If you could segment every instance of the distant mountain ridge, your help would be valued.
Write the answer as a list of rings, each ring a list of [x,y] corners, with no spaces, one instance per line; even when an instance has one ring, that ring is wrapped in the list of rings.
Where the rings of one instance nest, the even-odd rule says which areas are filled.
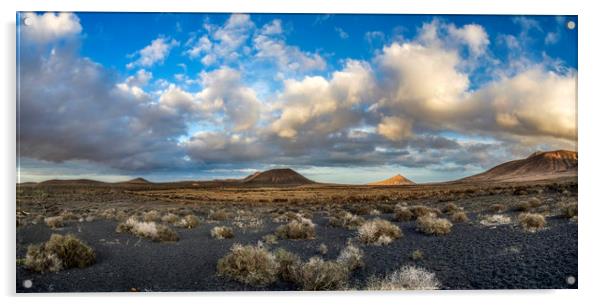
[[[482,173],[461,179],[459,181],[467,182],[482,181],[525,181],[545,179],[573,176],[577,176],[578,162],[578,153],[574,151],[562,150],[542,152],[536,152],[524,159],[515,160],[503,163],[492,168]]]
[[[390,178],[380,181],[369,183],[367,184],[370,185],[384,185],[382,186],[391,185],[415,185],[415,183],[414,182],[399,174],[396,175]]]

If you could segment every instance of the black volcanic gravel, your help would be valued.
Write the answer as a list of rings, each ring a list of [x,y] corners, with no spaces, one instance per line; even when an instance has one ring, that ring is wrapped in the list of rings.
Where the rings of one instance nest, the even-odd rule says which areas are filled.
[[[551,217],[545,230],[535,233],[526,233],[516,227],[509,225],[489,228],[476,224],[475,215],[471,215],[472,223],[454,225],[451,234],[444,236],[427,236],[415,231],[415,222],[396,223],[402,228],[404,236],[387,246],[361,246],[365,253],[365,267],[353,273],[351,284],[360,289],[371,275],[381,276],[406,264],[421,266],[436,274],[445,289],[518,289],[577,288],[576,282],[572,285],[567,284],[567,277],[572,276],[577,280],[577,224],[564,219]],[[235,239],[215,240],[210,237],[209,230],[216,225],[229,225],[228,221],[217,224],[204,223],[196,229],[177,229],[181,239],[175,243],[157,243],[126,234],[115,233],[116,221],[99,220],[89,223],[71,223],[64,228],[53,230],[41,224],[17,228],[17,257],[24,257],[27,245],[46,241],[53,232],[64,234],[73,233],[93,247],[97,255],[97,263],[87,268],[63,270],[57,273],[38,274],[27,270],[22,266],[17,266],[16,292],[123,292],[133,288],[142,291],[296,290],[293,284],[279,281],[267,287],[260,288],[248,286],[216,276],[216,261],[225,255],[233,243],[256,243],[262,236],[272,233],[278,225],[266,217],[264,227],[258,232],[245,233],[235,228]],[[326,218],[317,213],[313,220],[317,225],[317,238],[309,241],[297,241],[281,240],[273,248],[284,247],[305,259],[318,254],[318,247],[322,242],[328,246],[327,259],[334,259],[345,245],[347,239],[355,236],[356,230],[328,227]],[[425,257],[419,261],[414,261],[409,257],[415,249],[420,249]],[[32,288],[25,288],[22,283],[26,280],[32,280]],[[378,217],[391,219],[390,213]]]

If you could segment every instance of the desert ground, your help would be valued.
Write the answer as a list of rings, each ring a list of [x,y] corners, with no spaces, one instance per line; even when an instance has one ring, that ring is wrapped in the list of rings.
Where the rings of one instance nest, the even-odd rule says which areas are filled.
[[[105,292],[291,290],[484,289],[578,288],[577,249],[577,176],[543,180],[515,182],[459,181],[451,183],[394,186],[307,184],[282,186],[242,185],[225,181],[162,183],[152,183],[139,179],[124,183],[101,183],[88,180],[17,184],[17,263],[16,292]],[[65,258],[59,263],[48,253],[40,252],[36,258],[28,249],[48,241],[53,234],[72,235],[93,251],[93,259],[69,265]]]

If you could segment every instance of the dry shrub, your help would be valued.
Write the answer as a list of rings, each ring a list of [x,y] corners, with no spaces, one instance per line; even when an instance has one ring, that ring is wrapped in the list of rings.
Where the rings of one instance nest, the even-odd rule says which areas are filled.
[[[52,228],[56,228],[63,227],[64,225],[64,220],[62,216],[55,216],[53,217],[48,217],[44,219],[44,221],[48,227]]]
[[[143,214],[143,220],[146,222],[156,222],[161,220],[161,215],[159,212],[155,210],[151,210]]]
[[[323,243],[319,245],[318,249],[318,253],[322,255],[326,255],[328,251],[328,247]]]
[[[189,229],[198,227],[202,221],[195,215],[190,214],[183,217],[180,221],[176,223],[176,226],[184,228],[189,228]]]
[[[504,211],[505,211],[505,206],[502,204],[494,204],[490,206],[490,211],[494,213],[500,213]]]
[[[381,212],[377,209],[372,209],[369,213],[369,215],[373,216],[377,216],[381,214]]]
[[[390,213],[394,213],[395,209],[395,207],[391,204],[380,204],[378,207],[379,210],[383,213],[389,214]]]
[[[439,211],[435,209],[424,206],[419,205],[417,206],[410,206],[409,208],[413,215],[413,219],[416,219],[420,217],[427,216],[437,216],[439,213]]]
[[[363,217],[350,213],[346,211],[340,211],[333,216],[329,217],[329,225],[336,227],[341,227],[349,229],[354,229],[362,225],[366,221]]]
[[[422,232],[426,234],[433,235],[444,235],[450,233],[453,225],[449,220],[442,218],[438,218],[430,216],[421,216],[416,221],[417,229]]]
[[[116,229],[116,232],[121,233],[131,233],[144,238],[150,239],[154,241],[178,241],[179,237],[175,231],[166,225],[158,224],[154,222],[141,222],[137,220],[133,217],[129,217],[126,221],[119,224]]]
[[[368,282],[366,289],[369,290],[433,290],[440,289],[441,284],[436,278],[435,274],[419,267],[409,266],[404,266],[381,279],[372,277]]]
[[[56,272],[63,269],[76,268],[83,268],[93,264],[96,260],[96,256],[93,249],[73,235],[69,234],[64,236],[59,234],[52,234],[49,240],[45,243],[37,245],[29,245],[24,264],[29,269],[38,272]]]
[[[353,214],[360,215],[368,215],[372,209],[368,206],[364,205],[356,205],[350,208],[350,209]]]
[[[218,261],[217,266],[217,271],[220,276],[224,276],[243,283],[255,286],[264,286],[272,283],[276,281],[279,270],[279,265],[274,254],[259,246],[234,244],[229,253]]]
[[[341,290],[346,288],[349,277],[349,271],[345,265],[335,261],[325,261],[321,258],[317,257],[311,257],[308,262],[302,264],[297,268],[295,268],[294,281],[304,290],[314,291],[323,290]]]
[[[224,209],[220,209],[222,210],[212,211],[211,211],[208,217],[210,219],[216,221],[222,221],[230,219],[232,216],[232,214],[228,211]]]
[[[537,197],[533,197],[529,199],[528,202],[529,203],[531,207],[536,208],[534,207],[538,207],[542,205],[542,201],[538,198]]]
[[[361,226],[358,230],[359,240],[366,244],[381,245],[385,245],[391,243],[395,239],[401,238],[402,234],[401,229],[387,220],[379,219],[378,218],[373,220],[368,221]]]
[[[461,211],[457,211],[459,212],[454,212],[450,217],[451,221],[455,223],[460,223],[467,222],[469,219],[466,213]]]
[[[276,234],[279,238],[288,239],[311,239],[315,238],[315,224],[309,219],[305,218],[301,218],[301,220],[293,220],[287,224],[279,226],[276,230]]]
[[[260,218],[256,216],[249,214],[238,214],[234,219],[232,223],[232,225],[241,229],[244,231],[251,230],[260,230],[263,226],[263,220]]]
[[[178,215],[177,215],[173,213],[168,213],[161,218],[162,222],[173,224],[175,224],[179,219]]]
[[[232,229],[232,228],[225,226],[215,226],[211,231],[211,236],[216,239],[227,239],[232,238],[234,237],[234,233]]]
[[[574,203],[566,204],[568,205],[563,206],[562,211],[562,215],[567,218],[571,218],[579,216],[578,215],[578,205],[575,201]]]
[[[269,245],[273,245],[278,243],[278,239],[276,235],[272,234],[268,234],[262,237],[263,242]]]
[[[457,212],[463,210],[459,207],[455,204],[456,203],[451,202],[447,204],[446,204],[442,211],[444,213],[449,214]]]
[[[352,243],[348,243],[346,247],[341,251],[336,261],[344,266],[350,271],[363,267],[364,265],[363,257],[364,255],[363,251],[358,247]]]
[[[486,226],[491,226],[506,225],[511,223],[512,219],[509,217],[505,215],[501,214],[495,214],[493,215],[489,215],[485,216],[481,219],[480,224]]]
[[[413,251],[410,257],[411,257],[412,260],[417,261],[422,260],[424,256],[422,251],[418,249],[414,251]]]
[[[540,214],[534,213],[521,213],[518,217],[518,221],[522,228],[527,231],[532,232],[534,232],[541,229],[546,225],[546,221],[544,216]]]
[[[397,221],[409,221],[413,219],[414,217],[414,215],[410,209],[406,207],[400,207],[402,208],[397,208],[394,215],[394,220]]]
[[[275,257],[279,267],[278,273],[283,281],[295,282],[297,270],[301,264],[301,260],[297,255],[282,248],[278,248],[275,253]]]

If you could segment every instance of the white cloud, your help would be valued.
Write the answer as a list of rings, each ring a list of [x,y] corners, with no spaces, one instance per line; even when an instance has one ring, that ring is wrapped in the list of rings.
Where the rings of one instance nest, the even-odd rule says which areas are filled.
[[[330,81],[320,76],[306,77],[300,81],[289,79],[284,81],[284,90],[278,98],[278,104],[275,108],[282,113],[271,125],[271,130],[281,138],[295,139],[301,131],[302,134],[306,132],[320,136],[324,136],[342,127],[347,127],[356,120],[352,110],[357,104],[370,101],[370,96],[374,90],[374,81],[371,69],[367,63],[356,61],[348,61],[344,70],[334,72]]]
[[[317,53],[304,52],[297,47],[286,44],[283,37],[280,35],[266,34],[261,32],[255,36],[253,40],[256,51],[256,58],[266,60],[275,60],[278,66],[280,71],[303,71],[322,70],[326,68],[326,61]]]
[[[343,30],[343,29],[339,27],[335,27],[335,30],[341,39],[345,39],[349,38],[349,34]]]
[[[489,43],[489,39],[487,34],[483,27],[479,25],[475,24],[469,24],[462,26],[464,27],[458,28],[453,24],[448,26],[448,30],[451,37],[455,39],[459,40],[468,45],[470,50],[473,54],[478,56],[483,54]]]
[[[412,134],[411,125],[408,121],[398,117],[387,117],[389,116],[383,118],[377,127],[377,132],[381,135],[390,140],[395,141],[399,141],[406,138],[410,137]]]
[[[69,38],[79,34],[82,30],[79,19],[74,13],[54,13],[48,12],[43,14],[31,13],[26,13],[22,14],[23,19],[28,19],[29,25],[24,25],[20,27],[22,41],[40,44],[44,44],[65,38]]]
[[[135,61],[126,65],[128,69],[134,68],[135,66],[146,67],[150,67],[157,63],[162,63],[169,54],[172,48],[179,45],[179,42],[174,39],[171,39],[163,37],[159,37],[151,42],[151,44],[138,51],[135,53],[139,58]]]
[[[203,90],[198,95],[204,110],[208,112],[219,110],[223,111],[227,117],[226,124],[230,125],[234,131],[243,131],[254,127],[258,120],[261,109],[261,104],[256,95],[254,90],[242,84],[241,79],[240,72],[227,67],[223,67],[219,69],[209,72],[203,72],[201,75]]]

